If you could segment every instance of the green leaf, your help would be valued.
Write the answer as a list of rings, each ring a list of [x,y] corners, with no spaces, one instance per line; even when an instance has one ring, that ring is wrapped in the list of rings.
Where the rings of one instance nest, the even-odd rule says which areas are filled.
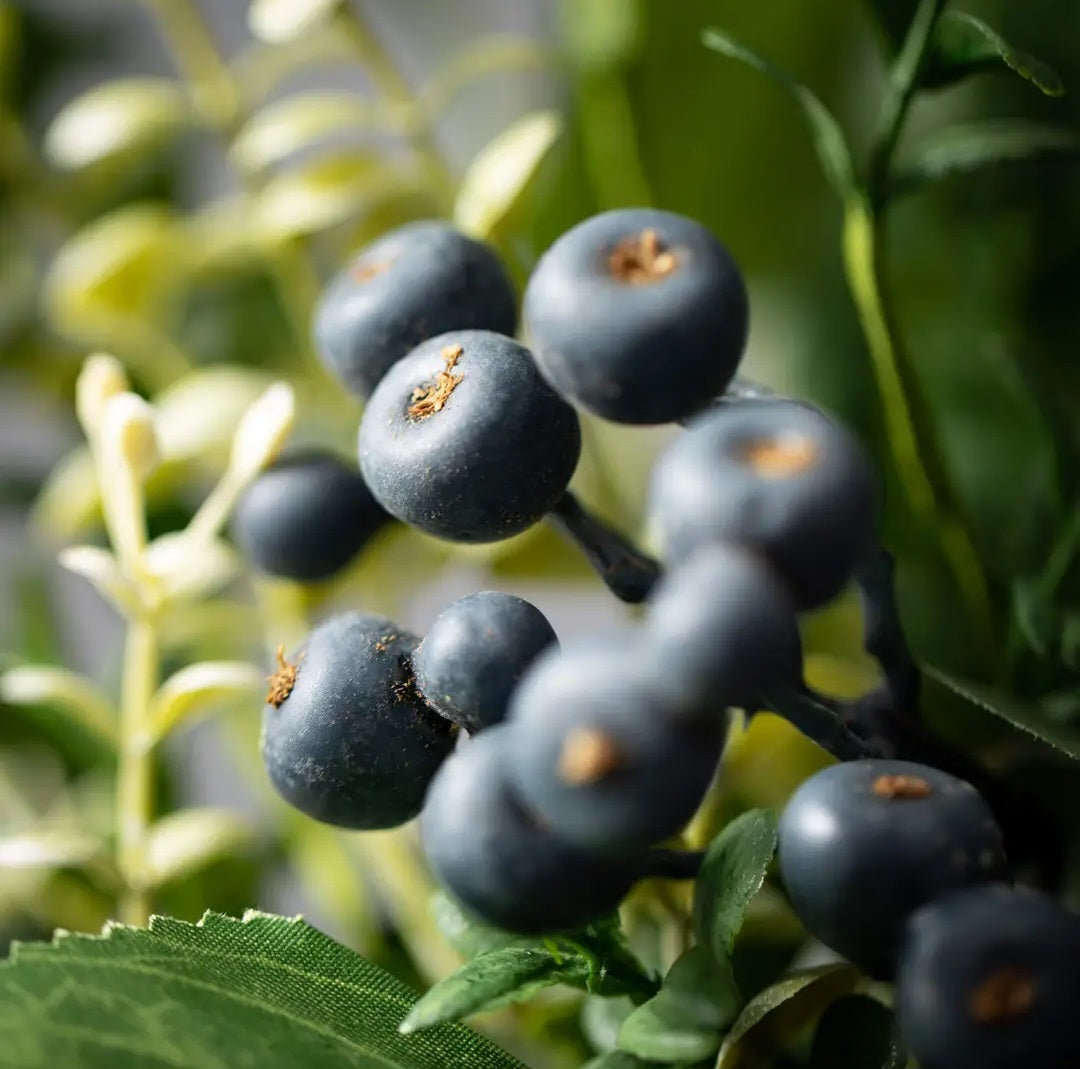
[[[454,220],[461,229],[477,238],[489,238],[500,224],[527,195],[531,184],[541,165],[562,133],[564,124],[560,115],[553,111],[538,111],[523,116],[501,132],[474,157],[463,176],[454,206]]]
[[[1012,591],[1013,612],[1017,623],[1031,650],[1044,659],[1050,657],[1056,643],[1059,622],[1052,597],[1047,594],[1036,579],[1015,581]]]
[[[869,996],[856,994],[840,998],[827,1009],[816,1031],[808,1069],[902,1069],[907,1060],[894,1038],[892,1014],[888,1008]]]
[[[918,0],[870,0],[869,4],[886,45],[890,53],[899,52],[918,5]]]
[[[599,1055],[586,1063],[581,1069],[647,1069],[650,1063],[627,1052],[619,1050],[613,1050]]]
[[[517,935],[482,923],[468,916],[450,896],[440,890],[432,894],[430,906],[437,927],[453,948],[468,959],[490,951],[513,945],[539,945],[539,941],[524,939]]]
[[[1080,156],[1080,135],[1068,128],[1019,120],[988,120],[950,127],[911,150],[895,167],[889,183],[890,197],[900,196],[918,189],[931,182],[971,173],[987,166],[1005,163],[1035,162],[1043,159],[1058,158],[1072,159]]]
[[[65,105],[52,121],[44,136],[44,152],[55,166],[68,170],[75,170],[129,153],[155,150],[167,139],[190,124],[192,115],[186,95],[176,83],[165,79],[143,77],[118,79],[94,87]]]
[[[14,668],[0,675],[0,701],[19,706],[44,706],[62,715],[111,747],[115,745],[117,714],[113,703],[92,681],[79,674],[54,666],[28,665]]]
[[[161,818],[149,829],[146,845],[146,877],[150,886],[158,887],[197,872],[218,860],[250,850],[255,840],[254,830],[249,822],[233,811],[209,806],[177,810]]]
[[[591,71],[609,69],[628,62],[638,50],[643,38],[644,18],[640,0],[562,0],[560,23],[567,49],[577,64]]]
[[[681,956],[673,965],[656,996],[633,1011],[625,1020],[618,1034],[618,1048],[643,1058],[664,1063],[695,1062],[712,1057],[720,1048],[723,1031],[735,1019],[741,1004],[741,996],[726,958],[719,961],[704,946],[695,946]]]
[[[342,0],[252,0],[248,13],[248,24],[253,36],[260,40],[274,44],[281,44],[292,41],[307,34],[327,22],[342,5]]]
[[[717,1069],[755,1069],[771,1065],[773,1057],[780,1052],[833,1002],[856,989],[863,980],[858,970],[847,964],[831,964],[793,973],[762,991],[747,1004],[726,1037],[717,1059]]]
[[[924,673],[970,704],[1007,722],[1015,728],[1080,761],[1080,732],[1046,718],[1037,708],[1033,708],[1010,696],[1001,693],[986,685],[956,678],[931,666],[924,665],[922,669]]]
[[[102,852],[104,843],[92,836],[58,830],[43,829],[0,838],[0,869],[52,869],[64,867],[79,867],[89,862]]]
[[[252,665],[244,662],[222,661],[218,662],[203,662],[185,667],[161,684],[153,698],[148,716],[150,739],[155,742],[165,737],[180,725],[198,716],[204,715],[226,703],[247,702],[257,706],[266,688],[266,676]]]
[[[777,839],[777,819],[771,811],[759,809],[745,812],[726,825],[709,846],[694,888],[693,917],[700,941],[714,953],[718,960],[725,961],[731,952],[751,901],[760,889],[776,849]]]
[[[704,31],[702,39],[707,47],[729,58],[735,59],[764,74],[790,95],[799,106],[810,130],[823,174],[843,201],[855,194],[857,186],[851,155],[841,126],[829,110],[811,90],[771,62],[719,30],[711,28]]]
[[[416,994],[382,970],[300,920],[249,912],[242,921],[209,912],[198,925],[160,917],[152,918],[149,930],[109,925],[100,938],[59,932],[52,944],[15,944],[11,960],[0,967],[0,1064],[19,1069],[148,1069],[152,1066],[210,1069],[247,1065],[267,1069],[355,1069],[360,1065],[389,1069],[443,1069],[454,1064],[477,1069],[517,1069],[519,1063],[476,1033],[457,1025],[405,1040],[395,1027],[416,1001]]]
[[[1012,47],[988,25],[970,14],[955,11],[945,13],[938,22],[935,32],[934,49],[922,83],[925,88],[938,88],[950,85],[972,74],[997,69],[1003,64],[1034,85],[1047,96],[1063,96],[1064,87],[1056,71],[1047,63]]]

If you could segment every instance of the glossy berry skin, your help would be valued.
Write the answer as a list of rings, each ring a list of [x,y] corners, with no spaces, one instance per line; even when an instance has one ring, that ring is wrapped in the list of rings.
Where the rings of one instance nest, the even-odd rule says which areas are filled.
[[[872,467],[861,445],[846,429],[817,410],[789,401],[757,401],[745,404],[720,406],[694,420],[659,459],[653,471],[649,508],[667,563],[674,564],[702,545],[724,541],[740,543],[761,553],[782,576],[800,609],[812,609],[829,601],[844,587],[871,541],[875,518],[875,488]]]
[[[544,650],[557,643],[557,636],[545,616],[533,604],[512,595],[495,591],[484,591],[456,600],[438,615],[412,657],[417,686],[425,699],[442,716],[473,733],[504,719],[512,692],[527,668]]]
[[[1049,897],[1029,889],[990,885],[948,896],[919,910],[908,924],[898,970],[895,1003],[899,1036],[924,1069],[1073,1069],[1080,1064],[1080,919]]]
[[[984,799],[967,782],[925,765],[893,760],[860,760],[832,766],[807,779],[789,800],[779,823],[779,862],[783,882],[795,912],[810,933],[876,978],[892,978],[904,924],[916,910],[941,896],[972,885],[1004,879],[1007,873],[1000,832]]]
[[[394,230],[363,249],[328,285],[315,311],[314,338],[320,357],[352,393],[367,399],[390,367],[420,342],[449,330],[479,328],[513,335],[517,320],[516,297],[510,277],[492,249],[441,221],[415,221]]]
[[[460,904],[483,921],[504,929],[525,934],[549,933],[583,926],[616,908],[642,870],[640,858],[600,858],[563,843],[529,814],[507,783],[505,775],[505,753],[512,729],[504,723],[467,740],[436,774],[420,817],[421,838],[427,861],[437,879]]]
[[[408,658],[419,640],[385,618],[354,612],[330,618],[313,630],[304,646],[289,660],[295,667],[295,682],[280,689],[288,695],[277,704],[268,699],[263,712],[261,746],[264,765],[275,788],[287,802],[318,821],[354,829],[392,828],[419,813],[428,784],[455,744],[453,727],[428,709],[412,685]]]
[[[430,339],[396,364],[382,380],[365,409],[358,436],[360,469],[375,498],[393,515],[428,534],[455,542],[491,542],[522,532],[541,518],[564,492],[576,466],[582,445],[578,416],[540,377],[528,350],[506,336],[484,331],[461,331]]]
[[[359,472],[334,454],[323,451],[308,451],[281,458],[254,480],[237,503],[230,526],[234,539],[248,560],[263,573],[305,583],[331,578],[349,563],[378,530],[389,521],[389,517],[372,496]]]
[[[763,697],[777,687],[793,688],[801,684],[802,651],[795,606],[784,583],[761,557],[739,546],[720,543],[700,548],[665,574],[649,599],[645,621],[650,649],[669,671],[719,706],[735,706],[754,711]]]
[[[677,420],[707,405],[730,381],[742,356],[748,333],[748,298],[740,272],[728,251],[707,228],[687,217],[652,209],[620,209],[593,216],[562,235],[542,257],[528,282],[523,303],[523,325],[544,375],[566,399],[608,420],[631,424],[657,424]]]
[[[515,728],[507,747],[508,779],[527,805],[553,833],[588,850],[602,851],[641,848],[677,834],[695,813],[715,773],[726,737],[727,719],[721,707],[694,708],[685,703],[688,695],[643,641],[619,633],[588,638],[540,656],[513,694],[508,722]]]

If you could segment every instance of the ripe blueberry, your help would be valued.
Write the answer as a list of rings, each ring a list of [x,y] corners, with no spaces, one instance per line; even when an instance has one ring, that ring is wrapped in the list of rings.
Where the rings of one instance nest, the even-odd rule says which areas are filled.
[[[368,402],[359,428],[359,466],[375,497],[392,515],[436,537],[463,542],[494,542],[525,530],[547,513],[566,488],[580,455],[581,437],[577,414],[541,378],[528,350],[506,336],[485,331],[463,331],[440,335],[421,344],[388,372]]]
[[[624,424],[654,424],[677,420],[706,405],[729,384],[744,350],[748,327],[748,299],[739,269],[724,246],[701,223],[673,213],[647,209],[609,211],[589,219],[562,235],[542,257],[526,286],[523,308],[524,330],[544,375],[563,396],[600,416]]]
[[[924,1069],[1073,1069],[1080,1064],[1080,1031],[1077,1027],[1080,998],[1080,919],[1050,898],[1032,890],[991,885],[956,893],[924,907],[909,921],[899,962],[896,991],[897,1024],[900,1037]]]
[[[480,328],[513,335],[517,319],[515,294],[510,278],[493,251],[442,221],[417,221],[386,234],[362,250],[328,285],[316,310],[314,328],[316,346],[325,364],[358,396],[368,398],[389,368],[421,341],[450,330]]]
[[[511,694],[526,669],[541,652],[558,641],[548,619],[532,604],[512,595],[494,591],[484,591],[457,600],[440,612],[412,657],[417,686],[428,704],[448,719],[473,733],[504,719]]]
[[[801,643],[794,604],[786,587],[764,560],[742,547],[720,543],[700,548],[665,574],[649,599],[645,624],[651,650],[670,672],[721,706],[738,706],[753,711],[768,691],[775,686],[796,687],[801,681]]]
[[[696,812],[716,770],[726,736],[727,720],[721,707],[704,710],[686,704],[687,694],[642,641],[620,634],[592,637],[542,655],[524,676],[512,699],[508,721],[515,729],[506,746],[509,780],[529,808],[558,836],[587,849],[599,851],[643,847],[677,834]]]
[[[759,402],[718,407],[694,420],[657,461],[652,478],[649,507],[668,563],[679,561],[700,545],[722,541],[740,542],[762,553],[782,576],[802,610],[823,605],[840,591],[868,546],[874,526],[875,496],[872,466],[857,440],[844,428],[821,413],[795,402]]]
[[[283,457],[254,480],[237,504],[231,526],[233,537],[247,558],[260,570],[268,574],[307,583],[328,578],[342,569],[390,518],[374,499],[358,471],[330,452],[311,451]]]
[[[430,780],[454,745],[453,727],[426,707],[413,684],[408,658],[419,640],[385,618],[353,612],[334,617],[317,626],[290,662],[279,656],[279,672],[273,677],[263,716],[261,745],[263,760],[272,783],[286,801],[321,822],[357,829],[389,828],[409,820],[419,812]]]
[[[510,788],[505,775],[505,752],[512,728],[504,723],[466,741],[434,777],[420,819],[421,838],[428,863],[440,883],[467,909],[489,924],[520,933],[545,933],[582,926],[615,909],[641,872],[640,858],[599,858],[561,842],[544,824],[533,817]]]
[[[883,760],[860,760],[828,767],[805,781],[789,800],[779,823],[779,861],[782,878],[794,910],[809,932],[876,978],[892,977],[903,928],[911,914],[932,900],[957,889],[1006,877],[1000,832],[985,801],[968,783],[941,771],[910,762]]]

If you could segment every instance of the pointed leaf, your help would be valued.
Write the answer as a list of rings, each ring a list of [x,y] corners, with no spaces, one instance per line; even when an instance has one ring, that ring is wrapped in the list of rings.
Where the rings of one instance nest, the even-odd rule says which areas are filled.
[[[826,1010],[816,1031],[808,1069],[902,1069],[907,1060],[893,1036],[893,1016],[889,1009],[877,1000],[865,995],[850,995],[839,999]]]
[[[976,17],[963,12],[949,11],[942,16],[936,27],[933,53],[922,83],[926,88],[937,88],[949,85],[969,75],[1006,66],[1049,96],[1062,96],[1064,87],[1056,71],[1047,63],[1012,47],[996,31]]]
[[[986,685],[956,678],[931,666],[923,666],[924,673],[970,704],[1007,722],[1017,729],[1080,761],[1080,731],[1045,717],[1038,708],[1033,708],[1010,696],[999,692]]]
[[[93,837],[71,832],[40,830],[0,839],[0,869],[52,869],[66,867],[77,867],[91,860],[102,850],[103,844]]]
[[[468,959],[490,951],[513,945],[539,945],[539,941],[528,939],[482,923],[467,915],[450,896],[441,890],[432,894],[430,907],[437,927],[454,949]]]
[[[243,566],[241,559],[235,550],[220,538],[205,539],[193,537],[185,531],[167,533],[153,540],[146,548],[144,564],[148,572],[158,580],[163,595],[170,599],[197,599],[210,596],[241,574]]]
[[[249,850],[255,841],[255,832],[249,822],[233,811],[215,807],[199,807],[173,811],[158,821],[149,829],[146,845],[147,880],[150,886],[156,887],[192,874],[223,858]]]
[[[454,220],[461,229],[477,238],[491,237],[500,224],[527,195],[531,183],[542,163],[562,133],[564,120],[555,111],[540,111],[523,116],[500,133],[479,152],[469,165],[462,179],[454,207]]]
[[[79,674],[54,666],[24,666],[11,669],[0,676],[0,700],[12,705],[47,706],[62,714],[69,720],[93,734],[111,747],[116,743],[116,710],[106,695],[90,680]]]
[[[695,926],[701,943],[712,951],[721,962],[727,960],[752,899],[760,889],[776,849],[777,839],[777,819],[770,810],[747,811],[730,822],[710,844],[695,885],[693,911]]]
[[[702,39],[707,47],[729,58],[736,59],[764,74],[789,94],[799,106],[808,125],[823,173],[842,200],[855,194],[856,182],[851,156],[843,130],[834,116],[811,90],[771,62],[717,29],[706,29]]]
[[[847,964],[831,964],[790,974],[758,994],[746,1005],[723,1042],[717,1061],[717,1069],[761,1069],[772,1064],[774,1056],[783,1050],[794,1037],[817,1018],[831,1003],[855,990],[863,980],[858,970]]]
[[[252,665],[244,662],[223,662],[205,662],[185,667],[165,681],[154,696],[149,712],[150,736],[155,741],[164,738],[181,724],[201,715],[205,715],[223,703],[258,703],[266,689],[265,675]]]
[[[514,1059],[472,1031],[457,1025],[408,1039],[397,1035],[396,1025],[415,1003],[417,995],[390,975],[301,921],[251,912],[241,921],[209,912],[198,925],[155,916],[148,930],[109,925],[100,938],[60,933],[52,944],[15,944],[11,960],[0,966],[0,1038],[4,1063],[24,1069],[147,1069],[150,1065],[207,1068],[246,1065],[267,1069],[380,1067],[384,1069],[444,1069],[452,1063],[476,1069],[519,1069]]]
[[[618,1047],[641,1058],[665,1063],[696,1062],[712,1057],[719,1050],[723,1032],[737,1016],[742,1000],[727,959],[718,960],[704,946],[695,946],[685,953],[674,963],[656,996],[633,1011],[625,1020],[618,1034]]]
[[[253,0],[248,11],[248,24],[253,36],[268,43],[283,44],[305,35],[328,21],[342,5],[342,0]]]

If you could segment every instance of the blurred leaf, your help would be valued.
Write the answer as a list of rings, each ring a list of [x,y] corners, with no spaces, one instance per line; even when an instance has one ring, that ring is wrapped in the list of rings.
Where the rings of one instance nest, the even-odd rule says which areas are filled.
[[[248,25],[253,35],[261,40],[276,44],[289,42],[309,32],[328,21],[342,5],[342,0],[252,0],[248,12]]]
[[[468,959],[483,953],[512,945],[519,945],[523,942],[522,937],[485,924],[467,915],[453,899],[441,889],[432,895],[430,906],[436,925],[453,948]]]
[[[1080,732],[1049,720],[1036,709],[1029,706],[984,684],[958,679],[932,666],[922,665],[923,672],[971,705],[984,712],[988,712],[1010,724],[1021,731],[1080,761]]]
[[[176,810],[159,819],[148,831],[146,842],[146,877],[150,886],[157,887],[192,874],[219,860],[250,849],[255,840],[255,832],[249,822],[233,811],[215,807],[200,807]]]
[[[635,1002],[627,996],[609,997],[587,996],[582,1005],[580,1020],[583,1033],[591,1048],[600,1051],[613,1051],[616,1047],[618,1034],[623,1023],[635,1008]]]
[[[208,912],[197,925],[162,917],[151,918],[149,931],[110,924],[100,937],[59,932],[51,944],[17,944],[0,975],[0,1033],[7,1062],[22,1069],[143,1069],[151,1065],[257,1065],[261,1069],[291,1069],[316,1065],[323,1069],[355,1069],[360,1065],[379,1065],[386,1069],[444,1069],[450,1063],[479,1069],[518,1069],[518,1062],[475,1033],[458,1025],[406,1040],[395,1033],[396,1024],[415,1002],[416,994],[387,973],[301,921],[251,911],[241,921]]]
[[[576,63],[585,68],[598,69],[614,67],[629,61],[640,45],[643,33],[643,23],[640,0],[561,0],[560,23],[566,47]]]
[[[488,238],[501,222],[527,194],[531,183],[541,164],[563,131],[563,120],[555,111],[539,111],[523,116],[501,132],[476,155],[468,167],[461,181],[454,208],[454,220],[461,229],[477,238]]]
[[[873,13],[883,37],[891,52],[899,51],[915,13],[919,0],[870,0],[868,5]]]
[[[349,62],[355,59],[352,44],[332,21],[318,22],[300,36],[292,39],[285,46],[257,39],[246,44],[230,62],[233,75],[246,104],[245,113],[249,114],[284,80],[309,69],[325,70],[328,65]]]
[[[1061,96],[1065,90],[1059,76],[1049,64],[1012,47],[995,31],[979,19],[965,12],[949,11],[943,14],[937,24],[933,51],[921,84],[927,88],[937,88],[949,85],[972,74],[998,69],[1001,64],[1011,69],[1049,96]]]
[[[266,686],[265,675],[249,663],[220,661],[199,663],[185,667],[173,675],[162,684],[154,696],[148,715],[150,737],[154,741],[164,738],[182,724],[200,715],[205,715],[215,707],[225,703],[251,702],[256,708],[261,707],[261,698]]]
[[[1048,658],[1053,652],[1056,643],[1059,620],[1052,599],[1048,596],[1037,580],[1019,580],[1012,585],[1013,611],[1016,621],[1030,648],[1041,658]]]
[[[619,1050],[613,1050],[599,1055],[585,1063],[582,1069],[648,1069],[653,1064],[627,1052]]]
[[[80,575],[88,581],[111,603],[122,612],[130,614],[138,612],[141,606],[141,599],[137,589],[124,574],[115,556],[105,549],[89,545],[68,547],[59,553],[59,563],[68,570]]]
[[[0,838],[0,869],[38,869],[77,868],[87,863],[101,851],[103,845],[99,839],[77,833],[43,829],[13,836]]]
[[[351,135],[372,131],[391,132],[402,129],[402,122],[381,102],[376,102],[356,94],[339,91],[312,91],[293,95],[271,103],[255,114],[237,134],[230,147],[230,154],[234,162],[245,171],[256,172],[279,163],[296,152],[332,135]]]
[[[100,498],[98,492],[96,470],[88,448],[80,445],[57,463],[39,490],[31,515],[31,525],[59,540],[71,539],[84,532],[100,514]]]
[[[1080,156],[1080,134],[1066,128],[1020,120],[986,120],[950,127],[904,154],[890,179],[890,195],[896,197],[917,190],[928,183],[966,174],[994,164],[1033,161],[1052,157],[1073,158]]]
[[[808,125],[821,168],[827,180],[841,198],[846,199],[853,195],[857,185],[850,153],[843,130],[833,115],[810,89],[769,61],[717,29],[706,29],[702,38],[705,46],[726,57],[738,60],[765,75],[790,95],[798,105]]]
[[[723,1042],[717,1061],[717,1069],[764,1069],[772,1064],[774,1056],[784,1050],[791,1041],[832,1003],[842,996],[851,993],[863,980],[858,970],[847,964],[832,964],[792,973],[756,995],[745,1007]]]
[[[758,809],[743,813],[727,824],[709,846],[694,888],[693,912],[695,925],[702,944],[714,953],[718,961],[727,961],[751,901],[760,889],[776,849],[777,839],[777,820],[771,811]]]
[[[720,1048],[723,1030],[737,1017],[742,1000],[726,958],[719,961],[704,946],[695,946],[682,955],[671,967],[657,995],[633,1011],[624,1022],[618,1036],[618,1047],[642,1058],[665,1063],[696,1062],[712,1057]]]
[[[850,995],[839,999],[826,1010],[816,1031],[808,1069],[904,1069],[907,1059],[893,1038],[893,1016],[888,1008],[875,999],[865,995]]]
[[[116,710],[106,695],[90,680],[83,676],[61,668],[37,665],[13,668],[0,675],[0,700],[12,705],[42,706],[60,713],[111,746],[116,744]]]
[[[94,87],[66,104],[53,120],[44,135],[44,151],[53,164],[67,170],[75,170],[125,154],[155,151],[165,141],[190,123],[192,117],[187,96],[178,84],[166,79],[141,77],[116,79]]]
[[[220,538],[207,539],[193,538],[184,530],[159,536],[147,545],[144,561],[147,571],[159,582],[162,595],[169,599],[199,599],[213,594],[241,574],[243,565],[237,552]]]

